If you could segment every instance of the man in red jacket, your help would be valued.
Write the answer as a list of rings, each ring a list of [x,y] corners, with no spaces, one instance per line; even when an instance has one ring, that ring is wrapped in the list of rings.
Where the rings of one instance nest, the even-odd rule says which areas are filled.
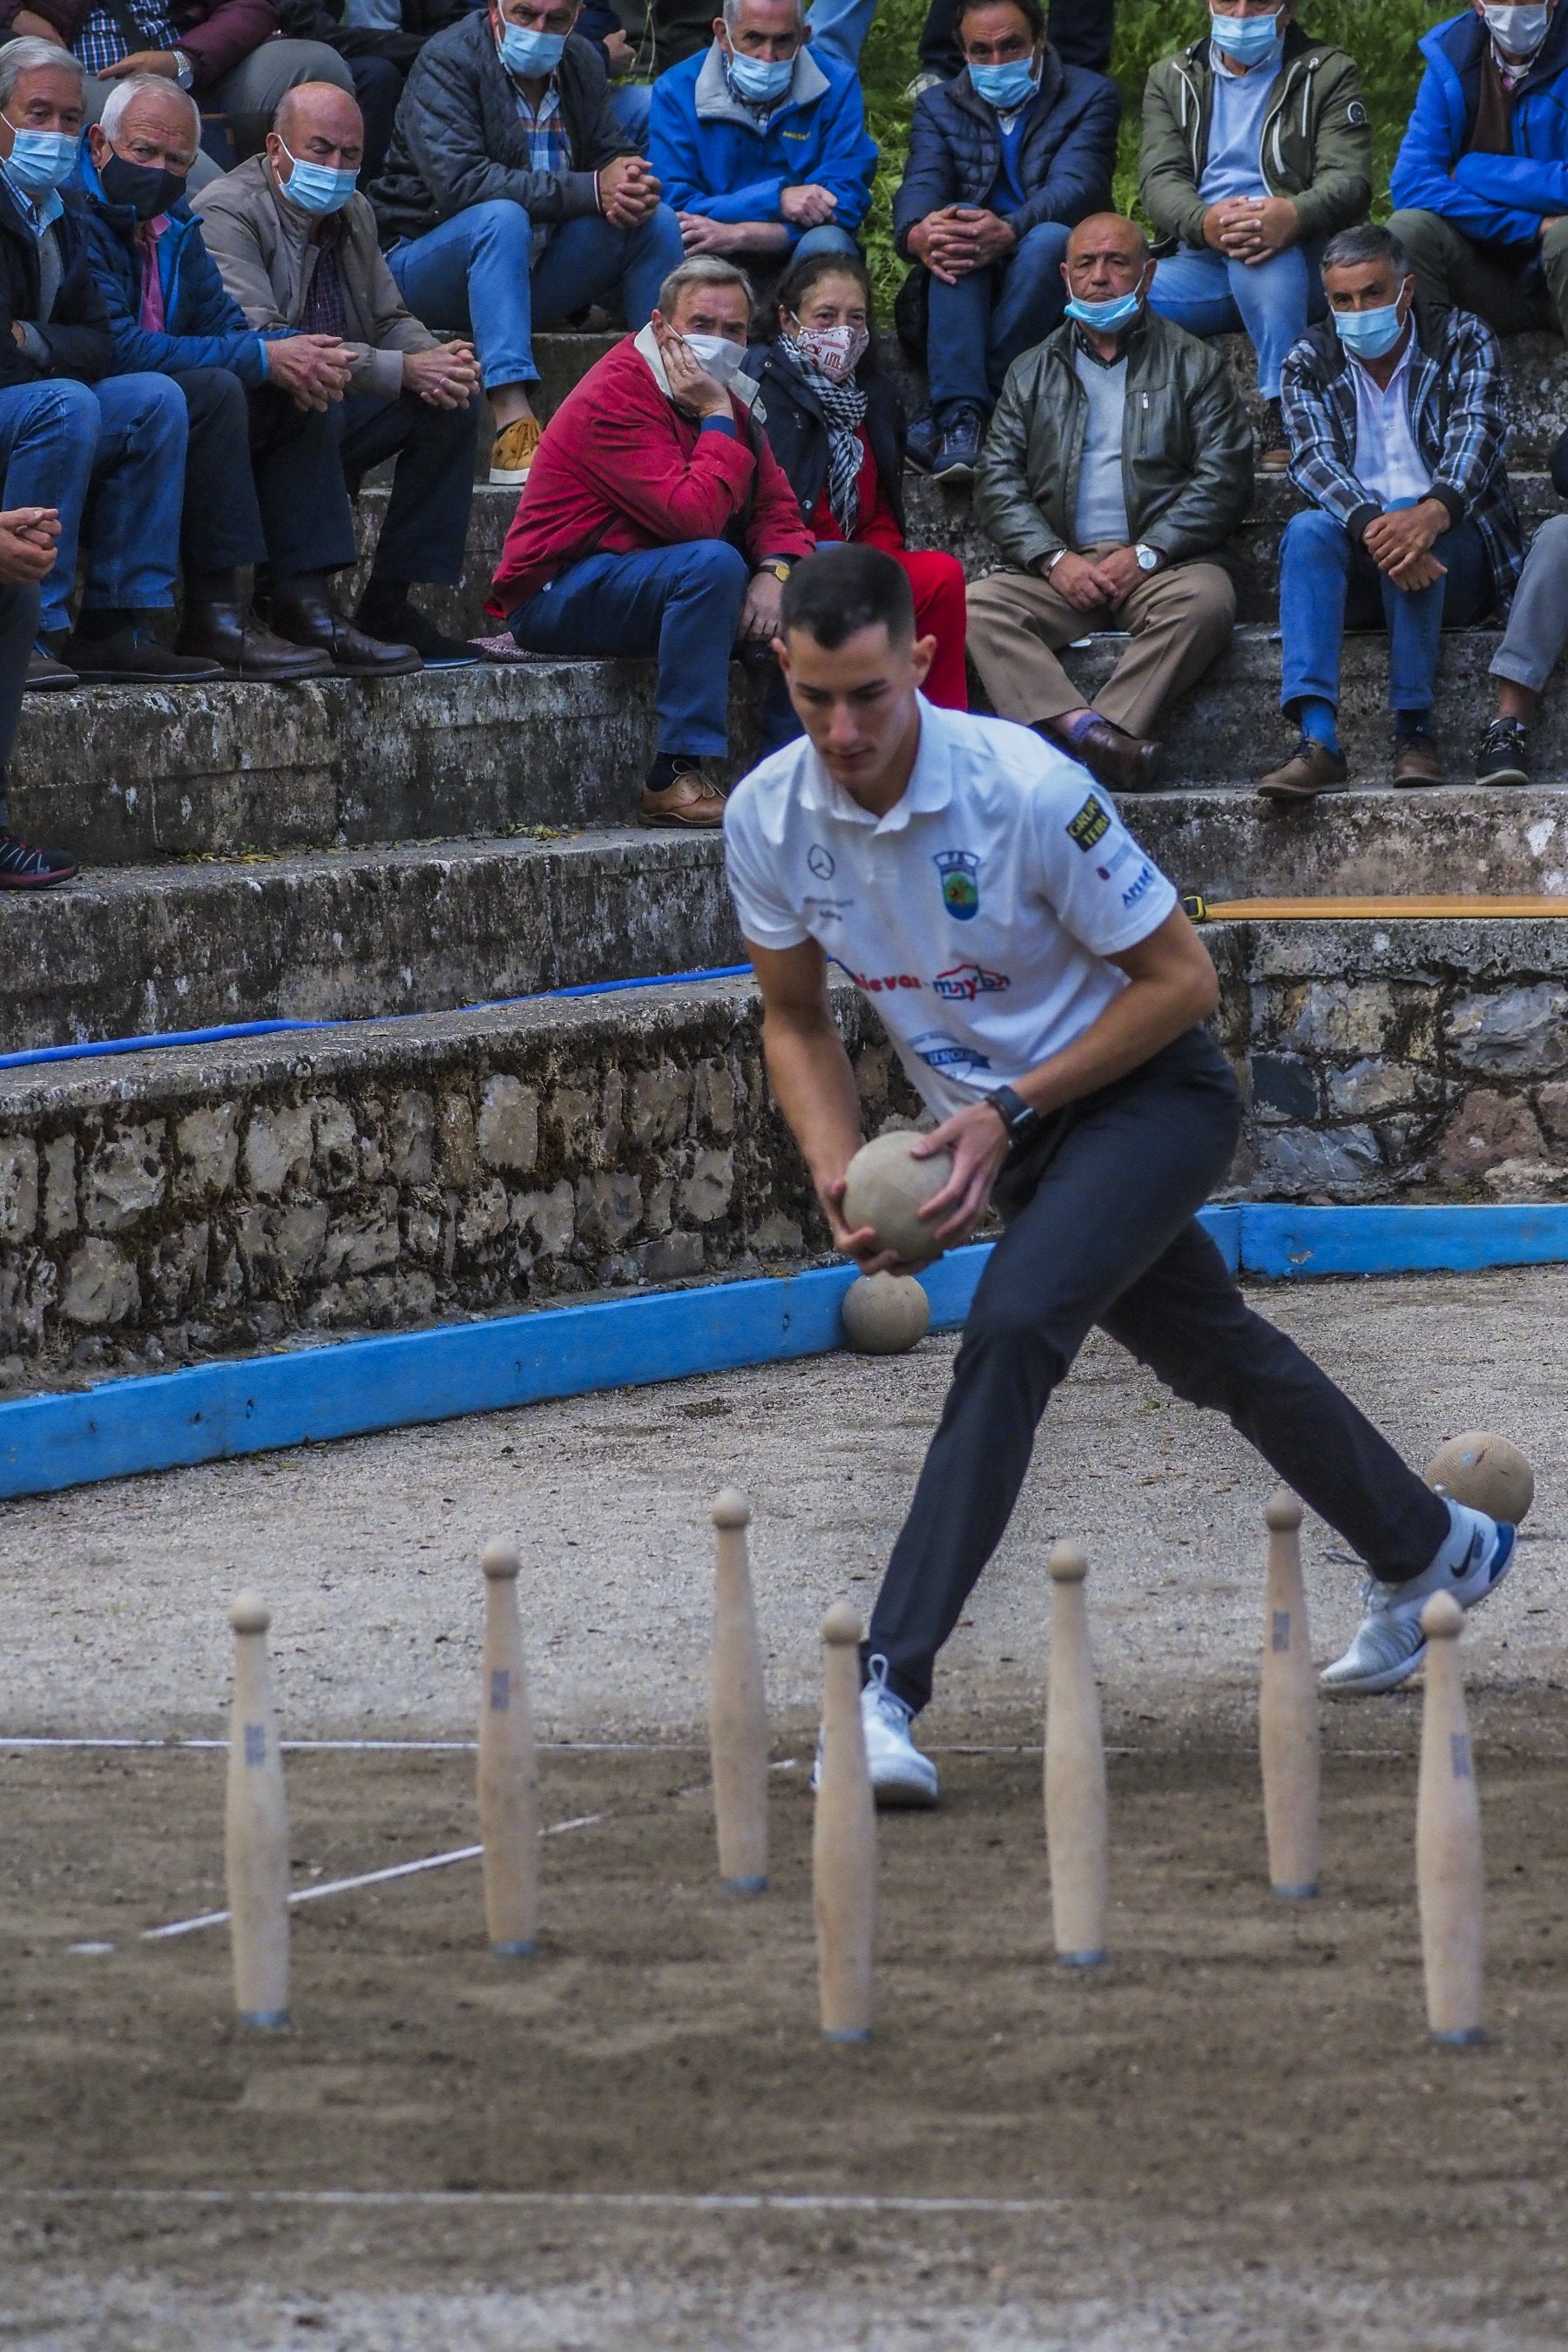
[[[748,409],[757,388],[738,373],[752,311],[749,280],[734,265],[709,256],[690,258],[667,278],[649,325],[616,346],[583,379],[547,425],[503,550],[488,609],[506,621],[520,646],[562,656],[656,656],[658,662],[658,750],[637,804],[645,825],[716,829],[723,819],[724,793],[704,763],[724,756],[728,743],[728,648],[738,639],[765,645],[776,636],[783,581],[815,545],[789,484]]]

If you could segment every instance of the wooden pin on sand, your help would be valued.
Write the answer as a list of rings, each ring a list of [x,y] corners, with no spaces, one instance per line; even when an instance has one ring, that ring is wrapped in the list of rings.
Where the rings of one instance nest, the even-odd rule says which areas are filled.
[[[1279,1900],[1306,1900],[1318,1895],[1320,1836],[1320,1730],[1318,1689],[1311,1655],[1300,1543],[1303,1507],[1295,1496],[1281,1490],[1266,1506],[1265,1521],[1268,1531],[1265,1636],[1260,1683],[1259,1740],[1270,1892]]]
[[[762,1654],[748,1564],[746,1529],[752,1517],[749,1503],[741,1491],[728,1486],[717,1496],[710,1512],[715,1529],[715,1590],[710,1718],[710,1750],[720,1875],[732,1892],[749,1895],[764,1891],[768,1882],[768,1768],[769,1727]]]
[[[1062,1542],[1049,1555],[1053,1605],[1045,1741],[1044,1794],[1054,1934],[1058,1966],[1086,1969],[1104,1963],[1108,1876],[1108,1795],[1100,1705],[1089,1641],[1084,1585],[1089,1565],[1082,1549]]]
[[[479,1737],[478,1798],[487,1930],[492,1951],[504,1958],[527,1957],[535,1951],[538,1906],[538,1833],[536,1757],[516,1590],[520,1564],[516,1547],[499,1540],[488,1544],[481,1557],[485,1595]]]
[[[256,1594],[241,1592],[230,1609],[235,1651],[226,1780],[226,1871],[236,2003],[240,2027],[274,2030],[289,2023],[289,1845],[285,1793],[267,1641],[270,1612]]]
[[[814,1900],[818,1951],[822,2033],[832,2042],[861,2042],[868,2038],[872,2017],[877,1882],[875,1811],[861,1716],[858,1652],[861,1625],[851,1605],[837,1601],[823,1621],[824,1690],[822,1744],[813,1837]]]
[[[1416,1869],[1428,2024],[1434,2042],[1468,2047],[1482,2041],[1484,1936],[1484,1880],[1479,1811],[1458,1644],[1464,1612],[1451,1595],[1440,1592],[1426,1601],[1419,1622],[1427,1640],[1418,1787]]]

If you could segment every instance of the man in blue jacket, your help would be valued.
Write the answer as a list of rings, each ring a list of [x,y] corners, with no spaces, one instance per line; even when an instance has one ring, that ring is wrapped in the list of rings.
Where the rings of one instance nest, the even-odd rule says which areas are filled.
[[[1015,357],[1055,331],[1068,301],[1062,268],[1070,230],[1086,218],[1110,210],[1121,101],[1115,85],[1098,73],[1063,64],[1047,41],[1040,0],[960,0],[956,27],[967,63],[956,78],[921,96],[914,113],[908,163],[892,211],[897,249],[921,266],[929,302],[924,338],[932,405],[910,431],[909,459],[940,478],[966,479],[974,473],[984,426]]]
[[[1395,213],[1389,225],[1408,253],[1421,302],[1470,310],[1502,335],[1554,325],[1568,333],[1568,13],[1552,0],[1518,5],[1475,0],[1471,7],[1435,26],[1419,44],[1427,64],[1391,183]]]
[[[858,230],[869,206],[878,151],[867,132],[858,74],[826,53],[819,60],[808,46],[800,0],[724,0],[711,48],[669,70],[655,84],[649,126],[649,161],[679,219],[685,250],[717,254],[750,268],[755,278],[768,279],[787,263],[824,251],[854,252]]]

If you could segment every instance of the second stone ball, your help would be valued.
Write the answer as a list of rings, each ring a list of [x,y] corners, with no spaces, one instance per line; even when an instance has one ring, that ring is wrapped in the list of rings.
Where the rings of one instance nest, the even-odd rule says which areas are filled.
[[[858,1351],[877,1356],[908,1351],[916,1346],[929,1328],[931,1310],[928,1296],[917,1278],[883,1273],[855,1279],[844,1295],[841,1312],[847,1344]]]

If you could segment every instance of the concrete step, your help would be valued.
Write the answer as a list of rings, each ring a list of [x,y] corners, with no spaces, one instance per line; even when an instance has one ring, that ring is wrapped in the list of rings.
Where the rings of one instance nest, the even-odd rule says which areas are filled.
[[[565,841],[489,841],[89,873],[75,885],[36,896],[10,895],[0,928],[0,992],[8,1049],[195,1029],[278,1016],[324,1021],[437,1010],[612,978],[721,967],[741,957],[717,841],[627,831],[594,833]]]

